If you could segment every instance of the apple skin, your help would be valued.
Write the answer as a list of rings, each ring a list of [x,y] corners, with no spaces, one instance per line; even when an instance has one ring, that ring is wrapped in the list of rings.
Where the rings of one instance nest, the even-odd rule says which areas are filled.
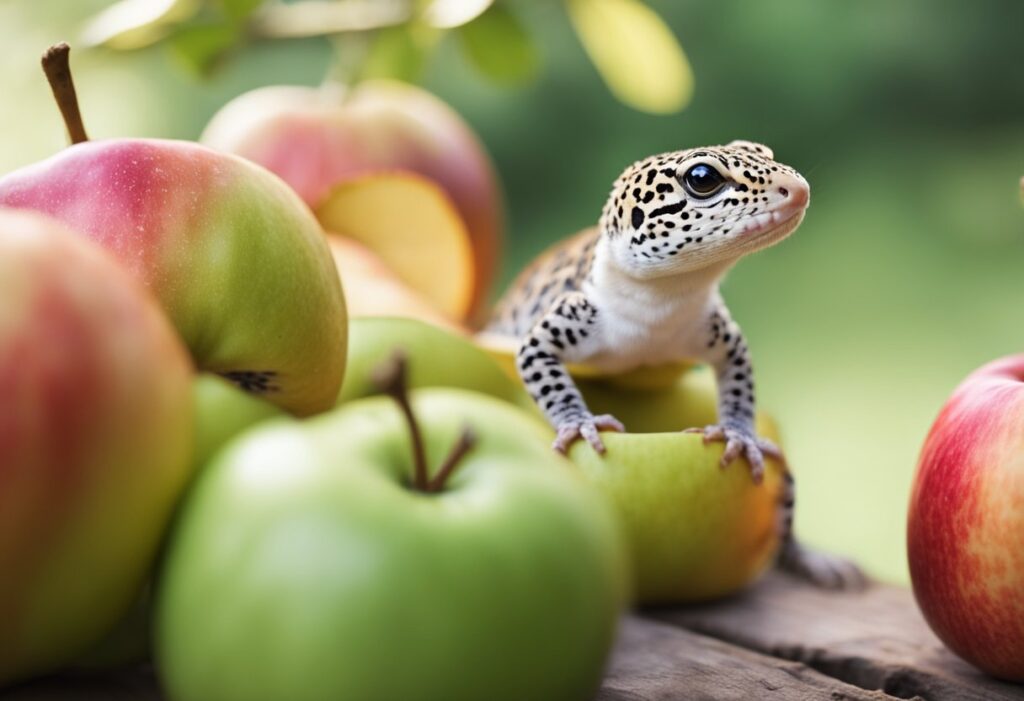
[[[764,482],[754,485],[745,462],[738,460],[724,469],[719,464],[722,444],[705,445],[700,434],[670,433],[602,433],[607,452],[601,457],[589,445],[577,441],[568,454],[593,484],[613,501],[626,528],[633,568],[635,598],[639,604],[675,604],[720,598],[732,594],[754,581],[770,564],[779,547],[778,506],[782,496],[782,467],[773,460],[767,461]]]
[[[972,373],[956,389],[934,423],[923,446],[912,491],[908,519],[908,557],[914,593],[923,614],[937,636],[957,654],[991,675],[1007,680],[1024,681],[1024,354],[995,360]]]
[[[336,396],[344,370],[346,318],[340,282],[320,227],[307,207],[273,174],[240,158],[189,142],[152,139],[120,139],[78,143],[43,161],[0,178],[0,205],[38,211],[52,216],[101,244],[152,290],[179,331],[200,369],[218,373],[274,373],[262,395],[287,410],[302,416],[328,408]]]
[[[104,635],[132,605],[143,584],[172,511],[189,478],[192,437],[191,362],[175,331],[154,299],[101,248],[51,220],[33,213],[0,209],[0,417],[0,685],[52,669],[71,660]]]
[[[243,94],[224,106],[214,117],[201,136],[201,142],[251,159],[283,177],[313,209],[318,206],[330,189],[341,181],[380,170],[409,170],[439,183],[453,200],[471,234],[476,272],[475,308],[480,311],[496,273],[503,234],[503,218],[500,188],[493,166],[477,136],[454,110],[427,91],[401,82],[377,80],[362,82],[349,90],[286,86],[265,87]]]
[[[352,319],[350,324],[348,370],[337,401],[339,405],[355,399],[381,394],[373,379],[374,370],[398,349],[409,359],[408,383],[411,388],[436,387],[453,387],[477,391],[506,401],[537,415],[533,401],[519,382],[508,377],[489,355],[466,338],[450,331],[418,320],[395,317],[369,317]]]
[[[219,449],[240,433],[259,423],[286,415],[274,405],[258,397],[243,391],[233,384],[219,376],[204,373],[197,376],[193,384],[193,395],[195,406],[195,434],[193,460],[196,470],[202,469]]]
[[[717,421],[717,392],[713,372],[706,366],[697,366],[680,374],[674,386],[661,389],[628,388],[614,381],[582,380],[578,384],[594,414],[611,413],[623,422],[629,433],[602,433],[607,452],[602,458],[581,440],[571,448],[570,457],[616,505],[627,530],[633,561],[634,588],[640,604],[668,604],[708,600],[730,595],[754,581],[772,561],[779,547],[778,510],[782,495],[782,466],[768,460],[763,484],[754,485],[746,462],[739,459],[724,469],[718,464],[724,447],[719,443],[704,445],[701,435],[680,433],[683,428],[709,426]],[[772,419],[760,411],[755,422],[759,434],[778,443],[778,431]]]
[[[568,462],[550,452],[551,431],[537,420],[499,400],[464,390],[432,389],[413,392],[413,405],[423,431],[428,465],[435,470],[467,422],[479,437],[443,492],[427,496],[404,487],[412,471],[408,430],[391,398],[370,398],[302,423],[287,420],[252,430],[219,455],[198,481],[172,533],[158,596],[157,663],[166,689],[175,701],[263,701],[332,699],[450,701],[545,699],[590,699],[596,691],[626,596],[626,564],[617,522],[603,498],[584,483]]]

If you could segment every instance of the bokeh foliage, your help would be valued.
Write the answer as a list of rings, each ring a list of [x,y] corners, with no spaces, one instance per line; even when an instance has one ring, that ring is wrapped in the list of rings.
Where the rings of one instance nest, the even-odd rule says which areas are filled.
[[[466,53],[491,43],[497,24],[468,39],[454,29],[432,39],[429,62],[416,57],[418,42],[395,34],[390,39],[425,85],[455,106],[476,128],[494,157],[506,186],[509,233],[504,279],[548,243],[595,221],[613,178],[630,161],[658,151],[745,138],[768,142],[779,158],[803,171],[812,185],[812,205],[805,223],[792,239],[739,265],[726,282],[725,294],[753,349],[762,403],[779,417],[799,486],[797,528],[810,542],[849,553],[883,578],[905,581],[904,523],[909,487],[918,449],[942,401],[967,371],[999,355],[1024,351],[1024,216],[1017,188],[1024,169],[1024,4],[1016,0],[864,0],[855,4],[814,0],[743,1],[649,0],[687,51],[696,80],[691,104],[668,117],[645,114],[614,101],[577,37],[565,3],[542,0],[502,0],[528,38],[534,69],[520,77],[507,66],[485,72],[511,75],[495,83]],[[232,54],[204,82],[181,68],[181,56],[158,47],[130,53],[99,50],[74,54],[86,120],[93,136],[146,135],[194,138],[221,103],[247,89],[271,83],[318,84],[335,54],[329,40],[315,39],[256,43]],[[76,37],[84,19],[109,4],[104,0],[17,0],[0,3],[0,87],[5,107],[0,113],[0,171],[43,157],[63,145],[63,132],[37,68],[37,56],[48,43]],[[377,72],[393,70],[378,58]]]

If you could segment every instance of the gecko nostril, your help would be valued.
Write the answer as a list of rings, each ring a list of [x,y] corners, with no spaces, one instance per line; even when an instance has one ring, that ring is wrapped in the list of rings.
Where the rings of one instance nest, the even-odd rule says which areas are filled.
[[[779,191],[780,195],[784,197],[788,197],[789,193],[789,191],[785,188],[780,186]]]

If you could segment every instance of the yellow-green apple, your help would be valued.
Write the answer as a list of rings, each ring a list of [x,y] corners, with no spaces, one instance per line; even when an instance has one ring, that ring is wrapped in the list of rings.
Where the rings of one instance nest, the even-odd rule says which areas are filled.
[[[191,363],[173,328],[152,296],[97,245],[40,214],[0,210],[0,563],[0,684],[48,670],[71,660],[106,633],[136,600],[174,505],[189,478],[192,448]]]
[[[332,190],[316,211],[325,230],[360,242],[383,260],[402,281],[425,297],[443,314],[452,319],[462,319],[468,314],[473,300],[474,265],[471,242],[461,219],[443,191],[436,185],[420,176],[406,173],[393,172],[365,176],[346,181]]]
[[[680,362],[651,366],[645,366],[626,372],[611,374],[604,370],[584,363],[570,363],[567,367],[574,378],[581,381],[596,380],[603,386],[633,390],[672,389],[685,371],[693,367],[693,363]],[[485,331],[476,334],[475,339],[478,345],[488,353],[510,377],[520,380],[515,360],[520,340],[503,335],[490,333]]]
[[[393,317],[353,319],[350,323],[348,369],[338,400],[338,404],[380,393],[373,377],[374,368],[398,348],[409,358],[409,383],[412,388],[433,387],[452,387],[473,390],[490,395],[534,412],[533,403],[519,381],[509,378],[486,353],[463,336],[418,320]]]
[[[154,139],[114,139],[79,142],[48,159],[0,178],[0,205],[38,211],[57,218],[102,245],[154,293],[177,328],[200,369],[216,373],[296,414],[309,414],[330,407],[337,395],[344,369],[346,321],[343,296],[334,263],[319,226],[311,212],[277,176],[243,159],[190,142]],[[51,61],[63,59],[66,76],[66,51],[47,53]],[[62,107],[74,98],[64,89]],[[85,134],[80,124],[68,130]]]
[[[908,550],[910,573],[917,602],[935,633],[957,654],[992,675],[1014,681],[1024,681],[1024,354],[999,359],[973,372],[958,386],[937,417],[922,448],[911,497],[908,521]]]
[[[423,296],[397,277],[390,267],[374,252],[356,240],[336,235],[328,235],[328,242],[342,281],[349,318],[395,316],[417,319],[465,335],[466,330],[440,311]]]
[[[713,373],[703,365],[684,373],[671,388],[651,390],[629,389],[594,380],[578,382],[592,412],[615,414],[631,433],[603,433],[607,454],[600,456],[582,442],[572,447],[570,458],[614,501],[626,526],[633,559],[636,596],[641,603],[674,603],[712,599],[730,594],[749,584],[770,564],[780,544],[779,510],[783,495],[783,466],[769,459],[762,484],[755,484],[745,463],[738,461],[725,468],[720,467],[722,444],[705,444],[700,436],[679,432],[684,428],[714,424],[717,420],[717,396]],[[769,417],[760,412],[757,418],[758,433],[777,442],[777,430]]]
[[[553,434],[536,419],[505,403],[478,393],[445,388],[418,390],[399,412],[389,396],[365,399],[304,422],[289,420],[253,429],[231,444],[200,477],[172,532],[158,595],[157,662],[166,690],[175,701],[390,700],[455,701],[593,698],[627,591],[626,563],[617,523],[605,500],[548,447]]]
[[[473,307],[481,309],[497,269],[503,226],[498,180],[482,144],[461,117],[442,101],[420,88],[393,81],[366,81],[349,89],[288,86],[266,87],[244,94],[229,103],[211,120],[200,141],[243,156],[274,171],[290,184],[310,206],[317,208],[336,184],[374,171],[407,170],[438,183],[452,199],[469,231],[475,267]]]

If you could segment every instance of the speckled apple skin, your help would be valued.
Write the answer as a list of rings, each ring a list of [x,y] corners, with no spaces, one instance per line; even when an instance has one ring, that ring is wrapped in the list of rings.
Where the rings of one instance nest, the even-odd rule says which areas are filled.
[[[225,374],[255,373],[248,388],[285,409],[301,416],[332,407],[343,376],[346,346],[346,316],[340,283],[323,234],[313,215],[288,186],[270,172],[243,159],[190,142],[152,139],[120,139],[82,143],[0,179],[0,205],[39,211],[51,215],[103,245],[154,292],[187,344],[199,369]]]
[[[956,390],[938,416],[924,444],[911,497],[908,526],[908,550],[910,570],[916,600],[933,630],[954,652],[990,674],[1007,680],[1024,681],[1024,354],[994,361],[971,374]]]
[[[312,208],[318,206],[333,186],[352,177],[380,170],[409,170],[437,182],[450,196],[464,220],[472,240],[476,278],[475,302],[479,311],[497,270],[503,227],[501,195],[496,174],[479,139],[455,111],[427,91],[401,82],[376,80],[363,83],[348,91],[291,86],[271,86],[246,93],[226,105],[214,118],[201,136],[201,142],[244,156],[272,170],[289,183]]]
[[[132,604],[150,567],[171,512],[190,475],[192,445],[191,363],[187,352],[157,302],[100,247],[35,213],[0,210],[0,684],[56,668],[102,636]]]

